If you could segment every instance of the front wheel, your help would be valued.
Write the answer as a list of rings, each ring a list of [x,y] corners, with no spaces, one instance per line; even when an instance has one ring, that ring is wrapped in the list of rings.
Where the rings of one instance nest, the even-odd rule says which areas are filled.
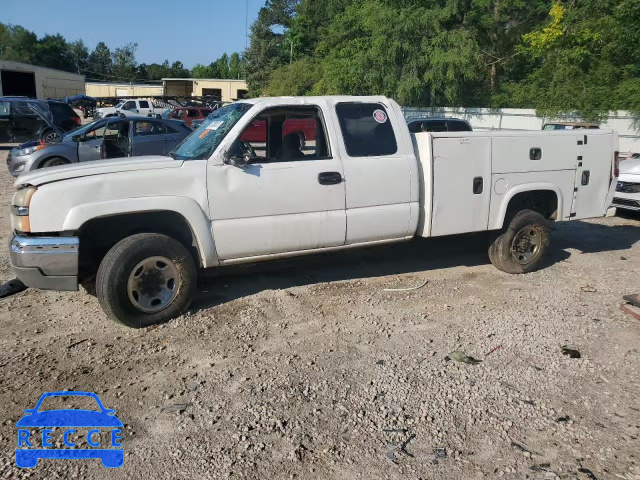
[[[67,159],[60,157],[54,157],[49,159],[48,159],[41,164],[39,168],[47,168],[57,166],[67,165],[71,163]]]
[[[529,210],[522,210],[513,217],[506,229],[494,236],[489,249],[489,256],[493,265],[500,270],[512,274],[524,274],[538,270],[550,244],[550,231],[548,221],[539,213]]]
[[[186,312],[196,292],[197,272],[193,257],[183,245],[171,237],[158,234],[138,234],[126,238],[114,246],[103,259],[98,270],[96,281],[96,293],[100,304],[107,315],[115,321],[132,328],[142,328],[166,322]]]

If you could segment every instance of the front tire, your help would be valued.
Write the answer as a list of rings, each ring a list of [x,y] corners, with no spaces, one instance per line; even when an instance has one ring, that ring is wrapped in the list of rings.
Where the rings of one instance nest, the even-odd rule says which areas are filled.
[[[512,274],[526,274],[539,269],[550,244],[550,235],[549,222],[540,214],[531,210],[522,210],[513,217],[506,229],[495,235],[489,249],[489,256],[493,265],[501,271]]]
[[[41,164],[39,168],[46,168],[65,165],[69,165],[71,162],[64,158],[60,157],[54,157],[48,159]]]
[[[197,270],[193,257],[183,245],[171,237],[158,234],[138,234],[126,238],[114,246],[103,259],[98,270],[96,281],[96,292],[100,305],[110,318],[128,327],[139,329],[166,322],[186,312],[196,292]]]

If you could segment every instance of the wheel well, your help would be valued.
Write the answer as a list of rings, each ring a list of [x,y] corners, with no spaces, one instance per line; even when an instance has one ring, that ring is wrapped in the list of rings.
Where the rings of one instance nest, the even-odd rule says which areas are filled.
[[[39,161],[38,165],[36,169],[41,169],[46,162],[52,159],[59,158],[63,159],[69,163],[69,164],[72,162],[67,159],[58,155],[52,155],[52,156],[45,158]]]
[[[511,218],[520,211],[525,209],[534,211],[540,214],[547,219],[558,219],[558,198],[556,192],[549,190],[535,190],[520,193],[515,195],[510,201],[507,209],[507,213],[505,218],[504,225],[507,225]]]
[[[77,234],[80,239],[80,276],[85,278],[94,276],[102,259],[111,248],[122,239],[135,234],[144,233],[155,233],[167,235],[179,241],[190,251],[197,265],[201,265],[196,239],[189,224],[183,216],[175,212],[169,211],[156,211],[150,212],[126,214],[104,217],[93,219],[82,225]]]

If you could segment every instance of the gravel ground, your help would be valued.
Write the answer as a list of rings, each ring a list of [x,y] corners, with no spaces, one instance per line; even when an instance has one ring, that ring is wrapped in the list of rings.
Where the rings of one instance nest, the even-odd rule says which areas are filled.
[[[201,281],[201,294],[188,315],[164,326],[136,332],[107,321],[96,300],[87,294],[27,291],[0,301],[0,446],[0,478],[189,478],[404,479],[640,479],[640,322],[620,312],[621,296],[640,291],[640,217],[629,216],[557,225],[553,233],[552,252],[545,270],[525,276],[508,276],[489,265],[483,237],[420,241],[396,246],[288,261],[244,269]],[[121,470],[105,470],[98,461],[41,461],[36,469],[23,472],[14,466],[13,453],[17,443],[16,422],[44,391],[67,390],[95,391],[124,423],[125,464]],[[11,279],[6,246],[10,233],[8,204],[13,192],[11,176],[0,172],[0,193],[4,206],[0,211],[0,282]],[[474,365],[455,361],[457,350],[482,361]],[[580,360],[564,356],[560,348],[567,345],[581,352]],[[424,285],[409,292],[384,291]],[[7,151],[0,151],[2,165]]]

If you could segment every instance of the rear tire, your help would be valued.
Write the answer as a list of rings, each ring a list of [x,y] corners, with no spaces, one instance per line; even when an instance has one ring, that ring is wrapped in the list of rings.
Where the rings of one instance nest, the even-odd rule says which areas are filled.
[[[173,238],[158,234],[137,234],[126,238],[114,246],[103,259],[98,270],[96,281],[96,292],[100,305],[110,318],[130,328],[144,328],[152,325],[164,323],[186,312],[196,292],[197,280],[197,270],[193,257],[183,245]]]
[[[47,129],[42,131],[40,135],[40,141],[41,141],[48,145],[56,144],[61,142],[61,136],[56,132],[52,129]]]
[[[511,219],[508,226],[501,232],[494,234],[489,250],[489,256],[493,265],[501,271],[512,274],[526,274],[539,269],[550,244],[550,235],[549,222],[540,214],[531,210],[522,210]]]

